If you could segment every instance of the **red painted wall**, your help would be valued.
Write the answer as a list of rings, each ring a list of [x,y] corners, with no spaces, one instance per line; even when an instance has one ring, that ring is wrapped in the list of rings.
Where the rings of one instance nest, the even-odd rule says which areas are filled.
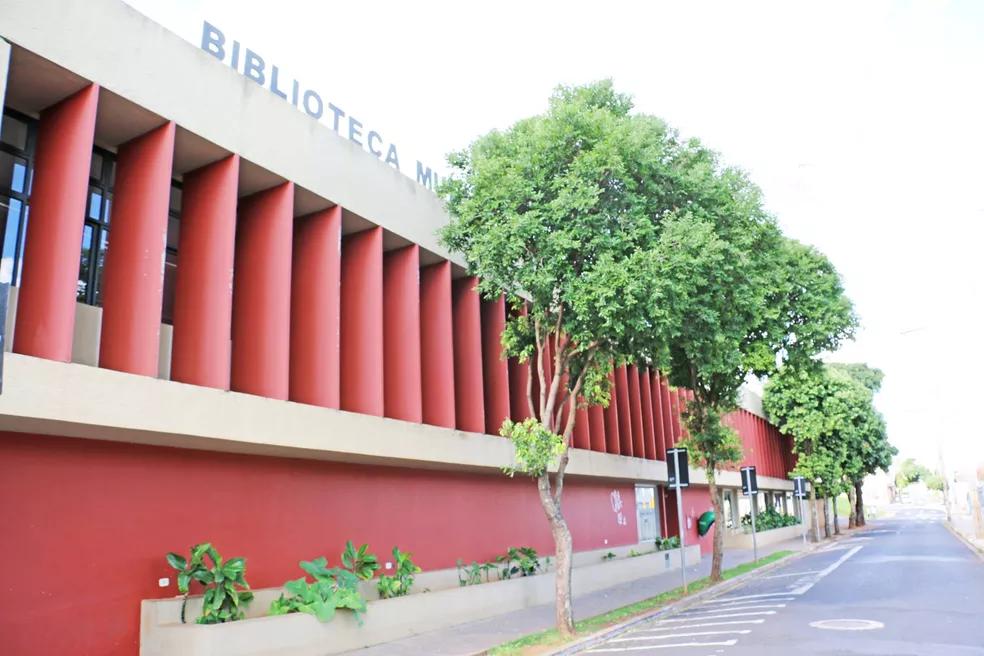
[[[297,561],[323,555],[336,563],[346,539],[369,543],[382,560],[394,545],[412,552],[423,569],[453,567],[455,559],[488,560],[509,546],[531,545],[543,553],[552,552],[552,540],[532,482],[521,478],[327,463],[315,461],[238,455],[0,432],[0,525],[6,538],[0,540],[0,632],[3,653],[20,656],[50,656],[55,654],[134,655],[138,652],[139,600],[176,594],[174,574],[163,561],[166,551],[184,551],[197,542],[210,539],[225,557],[247,557],[247,578],[254,588],[276,586],[301,575]],[[577,550],[635,543],[637,536],[632,485],[568,481],[563,504]],[[615,489],[622,499],[625,525],[619,525],[610,497]],[[171,588],[157,588],[158,577],[171,577]]]

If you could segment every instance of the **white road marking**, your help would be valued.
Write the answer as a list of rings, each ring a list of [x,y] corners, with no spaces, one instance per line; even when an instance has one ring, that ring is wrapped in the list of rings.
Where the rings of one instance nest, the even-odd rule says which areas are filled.
[[[784,577],[801,576],[815,574],[819,573],[819,569],[815,571],[794,572],[761,577],[758,577],[763,580],[767,579],[786,578]]]
[[[705,613],[713,613],[729,611],[733,610],[737,611],[765,609],[770,608],[785,608],[786,604],[783,603],[779,604],[770,604],[750,605],[744,604],[732,606],[730,605],[722,607],[708,608],[694,608],[683,611],[678,615],[682,616],[696,612]],[[773,601],[771,600],[762,600],[765,601]]]
[[[748,629],[736,629],[732,630],[710,631],[689,632],[648,636],[629,637],[612,639],[608,642],[615,643],[622,642],[639,641],[662,640],[673,638],[679,638],[718,635],[737,634],[744,635],[752,632]]]
[[[792,601],[796,598],[792,596],[781,597],[762,599],[752,599],[744,601],[740,601],[717,604],[714,608],[738,608],[745,605],[762,603],[765,602],[783,602]]]
[[[679,622],[683,622],[695,620],[714,619],[718,619],[762,615],[774,615],[777,611],[754,611],[756,612],[716,614],[710,614],[693,616],[693,615],[685,618],[667,619],[661,621],[661,623]]]
[[[659,645],[649,645],[626,647],[591,649],[584,653],[602,653],[621,652],[645,650],[690,647],[727,646],[732,646],[737,643],[737,639],[720,642],[692,642],[671,644]]]
[[[714,604],[751,599],[758,599],[772,597],[781,597],[788,596],[793,593],[787,591],[785,592],[765,593],[759,594],[755,594],[714,599],[703,602],[705,604]]]
[[[835,570],[864,547],[862,544],[854,547],[839,558],[836,561],[816,575],[813,580],[800,587],[790,591],[792,594],[801,595],[806,593],[817,583]]]
[[[750,620],[735,620],[719,622],[714,622],[700,623],[689,625],[681,625],[662,627],[655,627],[647,629],[640,629],[635,631],[636,633],[688,629],[732,625],[759,624],[764,623],[765,619],[754,619]]]

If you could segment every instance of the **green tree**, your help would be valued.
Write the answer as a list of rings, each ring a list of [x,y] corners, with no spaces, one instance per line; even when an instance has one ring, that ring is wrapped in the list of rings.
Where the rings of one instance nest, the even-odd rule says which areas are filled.
[[[763,211],[759,192],[738,171],[718,168],[711,153],[699,158],[708,163],[699,179],[690,182],[702,191],[696,204],[665,219],[657,251],[657,293],[661,324],[655,333],[654,356],[674,384],[689,387],[695,394],[686,411],[687,445],[693,461],[705,469],[715,514],[723,517],[723,500],[715,478],[719,469],[741,459],[741,445],[735,432],[721,423],[721,416],[736,407],[739,389],[750,376],[771,374],[781,362],[809,362],[820,352],[835,349],[843,339],[852,334],[856,321],[837,274],[828,259],[814,249],[782,236],[771,218]],[[723,554],[723,531],[714,531],[711,579],[720,579]]]
[[[930,470],[922,464],[918,463],[912,458],[907,458],[902,462],[897,471],[895,477],[895,484],[897,489],[900,490],[910,485],[921,481],[925,483],[925,481],[931,474]]]
[[[552,95],[547,112],[518,122],[507,130],[491,132],[448,158],[453,172],[439,188],[452,219],[440,235],[448,249],[463,254],[471,273],[479,277],[479,291],[489,299],[504,294],[512,308],[502,339],[504,353],[531,363],[526,390],[532,420],[505,423],[501,431],[515,445],[515,464],[507,473],[524,472],[536,480],[541,504],[549,522],[556,548],[556,622],[561,634],[573,633],[570,591],[572,540],[562,509],[562,491],[578,404],[608,403],[608,375],[614,363],[635,359],[657,324],[658,299],[654,295],[656,266],[652,253],[661,217],[688,202],[687,188],[680,176],[681,147],[673,133],[658,119],[630,114],[631,101],[614,91],[609,81],[578,87],[561,87]]]
[[[884,420],[874,407],[872,390],[860,381],[876,379],[867,373],[860,379],[854,376],[857,371],[872,371],[862,365],[842,366],[817,364],[813,366],[784,366],[767,382],[763,403],[767,415],[782,431],[792,435],[798,459],[796,472],[811,481],[811,497],[825,499],[845,491],[859,495],[863,478],[879,469],[887,469],[896,450],[888,443]],[[863,503],[859,501],[854,507],[852,525],[863,520]]]

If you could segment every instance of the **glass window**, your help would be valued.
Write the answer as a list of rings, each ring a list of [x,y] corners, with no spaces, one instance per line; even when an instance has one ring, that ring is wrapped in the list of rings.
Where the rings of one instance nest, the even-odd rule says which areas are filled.
[[[0,246],[0,282],[19,285],[26,225],[29,209],[29,197],[32,178],[32,160],[34,136],[36,121],[11,110],[5,109],[0,124],[0,236],[3,240]]]
[[[164,266],[163,293],[161,314],[163,323],[172,324],[173,320],[174,301],[176,285],[176,276],[178,261],[178,249],[180,233],[180,216],[182,200],[182,189],[179,182],[172,182],[170,197],[169,212],[166,237],[166,248]]]
[[[0,124],[0,143],[6,144],[18,150],[27,150],[29,137],[29,122],[5,113]]]
[[[101,305],[101,283],[106,250],[108,243],[108,233],[111,214],[113,179],[115,168],[114,154],[97,148],[90,159],[90,187],[86,213],[84,217],[84,231],[80,257],[80,264],[77,291],[77,301],[91,305]]]

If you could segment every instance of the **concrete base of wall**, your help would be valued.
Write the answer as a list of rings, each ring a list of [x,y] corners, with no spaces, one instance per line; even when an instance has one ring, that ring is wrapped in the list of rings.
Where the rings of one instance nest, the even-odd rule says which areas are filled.
[[[802,524],[773,529],[767,531],[757,532],[756,537],[757,545],[760,547],[801,537],[803,530]],[[738,533],[725,536],[724,545],[725,549],[753,549],[752,533]]]
[[[146,600],[141,603],[141,656],[250,656],[269,655],[314,656],[338,653],[551,602],[554,598],[554,573],[430,591],[421,584],[427,577],[423,574],[415,586],[423,592],[399,598],[370,601],[362,626],[358,624],[351,613],[339,612],[331,622],[322,624],[311,615],[263,616],[271,601],[281,594],[279,589],[258,590],[247,620],[212,626],[179,623],[180,599]],[[573,593],[577,597],[641,577],[680,568],[680,549],[587,564],[577,564],[573,572]],[[201,598],[189,599],[186,615],[190,620],[198,615]],[[700,560],[699,546],[687,547],[687,563],[696,563]],[[579,554],[579,560],[591,562],[589,557]],[[599,559],[603,552],[588,552]]]

